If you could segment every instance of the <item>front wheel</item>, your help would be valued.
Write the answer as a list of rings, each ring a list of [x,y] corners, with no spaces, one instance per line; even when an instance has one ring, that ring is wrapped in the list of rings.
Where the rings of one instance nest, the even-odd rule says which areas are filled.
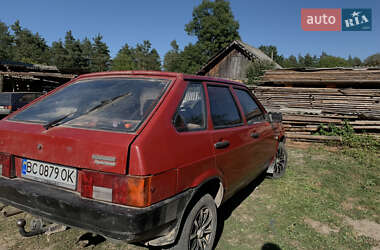
[[[217,228],[217,210],[216,205],[213,198],[208,194],[206,194],[197,202],[191,210],[186,219],[184,224],[183,229],[179,236],[177,244],[170,249],[209,250],[213,249],[213,245],[215,240]]]

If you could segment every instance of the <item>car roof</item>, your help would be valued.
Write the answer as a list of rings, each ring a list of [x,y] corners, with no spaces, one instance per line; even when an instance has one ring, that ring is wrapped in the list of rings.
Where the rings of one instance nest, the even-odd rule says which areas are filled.
[[[194,75],[179,73],[172,72],[150,71],[134,70],[132,71],[113,71],[93,73],[81,75],[80,76],[76,78],[76,80],[88,78],[100,77],[115,76],[129,76],[134,75],[139,76],[172,77],[178,78],[186,80],[203,81],[219,83],[222,83],[246,87],[246,85],[242,83],[221,78]]]

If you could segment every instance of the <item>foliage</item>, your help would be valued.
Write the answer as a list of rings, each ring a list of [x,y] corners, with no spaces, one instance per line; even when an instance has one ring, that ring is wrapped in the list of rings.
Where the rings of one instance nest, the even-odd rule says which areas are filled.
[[[347,59],[340,57],[329,55],[325,52],[322,52],[320,56],[313,55],[307,53],[303,56],[300,54],[298,58],[293,55],[291,55],[287,58],[282,55],[278,55],[277,47],[272,45],[266,46],[263,45],[258,48],[271,58],[273,54],[273,60],[282,66],[286,68],[303,67],[318,67],[322,68],[339,67],[356,67],[364,65],[363,64],[359,57],[352,57],[350,54]],[[374,54],[371,58],[373,58]]]
[[[108,70],[110,61],[109,51],[108,47],[102,40],[102,36],[99,34],[93,38],[93,44],[87,37],[82,41],[75,39],[71,31],[67,31],[64,42],[60,41],[52,43],[51,51],[52,53],[51,64],[56,65],[61,71],[80,74],[83,73],[104,71]]]
[[[262,45],[258,48],[263,52],[267,55],[267,56],[271,58],[277,63],[281,65],[284,63],[284,56],[278,54],[278,51],[276,46],[272,45],[264,46],[266,45]]]
[[[322,52],[322,54],[319,59],[319,63],[316,65],[319,67],[349,67],[354,65],[349,65],[348,62],[344,58],[332,56],[324,52]]]
[[[195,7],[192,14],[193,18],[185,27],[187,34],[192,36],[196,36],[198,40],[195,44],[191,43],[184,47],[183,51],[180,51],[176,42],[171,44],[173,48],[165,55],[164,62],[164,69],[168,71],[181,72],[193,74],[197,72],[210,58],[233,41],[241,38],[238,32],[239,27],[239,23],[235,20],[231,10],[229,2],[224,0],[217,0],[213,1],[207,0],[203,0],[199,6]]]
[[[99,34],[93,38],[93,45],[91,46],[90,55],[90,63],[89,67],[91,72],[98,72],[107,71],[109,67],[110,62],[110,58],[108,46],[102,41],[103,37]],[[85,40],[82,44],[82,55],[85,55],[86,51],[86,49]],[[87,41],[87,46],[89,45]]]
[[[167,52],[164,57],[164,62],[163,67],[165,71],[174,72],[181,72],[180,66],[181,62],[181,57],[179,47],[176,40],[171,41],[171,45],[172,49]]]
[[[247,69],[247,84],[256,84],[261,78],[264,74],[266,69],[267,70],[275,68],[273,62],[257,60],[255,60],[251,62]]]
[[[347,60],[347,61],[350,66],[357,67],[362,65],[362,62],[360,58],[356,57],[352,58],[352,57],[350,54]]]
[[[93,45],[90,40],[86,36],[81,43],[82,56],[84,60],[85,64],[84,68],[83,66],[83,71],[86,72],[91,72],[92,66],[92,60],[94,56],[94,52]],[[109,55],[108,56],[109,58]]]
[[[137,44],[135,48],[131,47],[126,43],[121,50],[120,49],[118,53],[112,63],[112,70],[161,70],[161,65],[160,58],[156,49],[151,49],[151,43],[146,40],[141,44]]]
[[[287,58],[285,58],[282,64],[279,64],[283,67],[288,68],[294,68],[299,66],[299,64],[296,57],[293,55],[291,55]]]
[[[11,60],[12,56],[12,48],[13,38],[10,33],[9,31],[9,27],[4,23],[0,21],[0,60]]]
[[[11,27],[13,34],[12,58],[12,60],[17,61],[28,63],[32,63],[45,64],[47,63],[50,57],[49,48],[44,39],[37,33],[33,34],[30,30],[21,27],[20,22],[17,20]]]
[[[344,121],[343,125],[339,127],[333,124],[328,124],[327,126],[322,124],[320,125],[316,134],[320,135],[333,136],[341,136],[342,139],[341,146],[343,146],[343,152],[353,157],[362,161],[366,162],[371,165],[372,163],[367,161],[370,160],[365,156],[371,153],[375,155],[379,153],[380,147],[380,141],[373,137],[367,134],[357,134],[349,123],[348,121]]]
[[[133,59],[132,51],[128,44],[125,44],[119,51],[115,58],[113,59],[111,69],[114,70],[131,70],[135,68],[134,62]]]
[[[192,14],[193,18],[184,28],[188,35],[196,36],[198,40],[197,44],[201,45],[202,51],[207,57],[211,57],[214,55],[233,41],[241,38],[238,32],[239,24],[234,18],[228,1],[220,0],[216,0],[213,2],[209,0],[203,0],[199,6],[195,7]]]
[[[377,53],[368,57],[364,60],[364,64],[367,66],[380,66],[380,53]]]

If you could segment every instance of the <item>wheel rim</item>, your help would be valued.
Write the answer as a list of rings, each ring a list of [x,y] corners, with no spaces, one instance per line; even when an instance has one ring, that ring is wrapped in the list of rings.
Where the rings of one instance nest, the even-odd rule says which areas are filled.
[[[274,166],[274,174],[280,175],[281,174],[282,174],[285,169],[286,163],[286,155],[283,148],[281,146],[278,150],[276,158],[276,162]]]
[[[210,247],[211,242],[212,232],[213,216],[211,212],[207,207],[203,207],[198,213],[193,222],[192,227],[190,232],[189,249],[194,250],[201,249],[211,249],[211,245]]]

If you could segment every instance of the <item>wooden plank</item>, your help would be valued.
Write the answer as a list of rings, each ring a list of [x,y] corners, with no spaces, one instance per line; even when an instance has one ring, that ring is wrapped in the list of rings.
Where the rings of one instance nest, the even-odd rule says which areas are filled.
[[[22,76],[41,77],[48,77],[57,78],[72,79],[76,77],[76,75],[70,74],[55,73],[43,72],[0,72],[0,75],[11,77],[14,76]]]
[[[341,137],[337,136],[331,136],[313,135],[305,135],[296,133],[286,132],[286,136],[289,138],[294,139],[306,139],[316,141],[340,141],[342,140]]]

